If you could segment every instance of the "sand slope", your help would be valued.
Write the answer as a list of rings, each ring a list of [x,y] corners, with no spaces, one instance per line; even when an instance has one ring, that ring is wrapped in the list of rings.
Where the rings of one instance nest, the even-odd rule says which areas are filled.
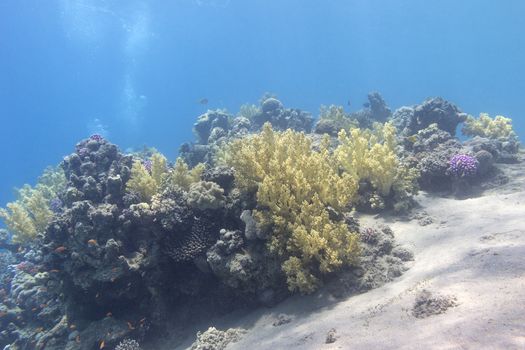
[[[417,197],[420,207],[415,211],[423,214],[423,218],[431,218],[432,223],[422,226],[419,219],[401,221],[393,217],[363,216],[359,218],[362,225],[371,226],[383,223],[389,225],[394,231],[397,241],[412,250],[415,256],[409,270],[400,277],[382,287],[343,299],[335,299],[325,290],[308,297],[295,296],[270,309],[261,309],[246,313],[240,312],[218,320],[210,320],[199,328],[203,331],[210,325],[222,329],[240,326],[248,331],[239,342],[231,344],[226,349],[485,349],[525,349],[525,162],[513,165],[503,165],[502,169],[511,181],[487,192],[481,197],[462,200],[436,197],[423,193]],[[412,312],[416,298],[424,290],[456,302],[456,306],[446,309],[443,313],[417,319]],[[187,340],[176,349],[185,349],[192,342]],[[326,343],[327,335],[331,330],[333,343]]]
[[[415,254],[413,265],[403,276],[380,288],[339,301],[331,300],[329,296],[321,294],[310,297],[296,297],[284,302],[274,309],[261,310],[232,322],[229,326],[245,327],[249,331],[240,342],[230,345],[228,349],[457,349],[525,349],[525,191],[512,194],[495,194],[473,199],[461,200],[433,198],[424,194],[418,198],[422,208],[433,220],[432,224],[422,227],[415,220],[408,222],[391,222],[383,218],[361,217],[361,223],[385,222],[393,228],[397,240],[411,248]],[[434,293],[456,297],[458,305],[441,314],[421,319],[413,316],[411,312],[417,293],[425,288]],[[292,317],[291,322],[278,326],[272,325],[280,312]],[[327,332],[333,327],[336,331],[337,341],[325,345]]]

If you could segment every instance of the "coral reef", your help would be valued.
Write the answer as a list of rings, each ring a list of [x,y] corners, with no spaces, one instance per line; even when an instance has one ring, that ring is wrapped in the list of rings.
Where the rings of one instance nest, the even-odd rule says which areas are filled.
[[[478,172],[479,163],[476,157],[465,154],[457,154],[452,157],[449,161],[449,170],[452,175],[456,177],[466,177],[473,176]]]
[[[125,339],[119,343],[115,348],[115,350],[141,350],[140,344],[135,340],[131,339]]]
[[[383,98],[378,92],[372,92],[368,94],[368,102],[364,104],[364,108],[350,114],[350,118],[357,121],[359,127],[364,128],[371,128],[375,122],[379,122],[383,123],[387,121],[390,117],[392,113],[391,112]]]
[[[162,184],[166,177],[168,171],[166,158],[159,153],[154,153],[151,158],[144,161],[136,160],[131,169],[131,175],[129,180],[126,184],[126,191],[134,193],[138,195],[141,201],[150,202],[152,197],[161,189]]]
[[[275,132],[269,124],[265,124],[261,134],[234,141],[229,145],[225,162],[236,170],[236,184],[246,192],[256,191],[257,205],[254,216],[262,230],[271,230],[268,247],[270,251],[280,257],[290,290],[298,290],[304,293],[312,292],[320,285],[320,275],[332,272],[340,267],[351,263],[357,253],[356,239],[349,231],[345,224],[331,219],[325,207],[330,206],[340,211],[350,202],[357,188],[356,180],[347,174],[340,175],[326,147],[320,152],[313,151],[310,140],[303,134],[289,130],[283,133]]]
[[[24,186],[18,192],[18,199],[0,211],[7,230],[0,229],[0,347],[23,349],[139,349],[138,341],[146,347],[155,335],[162,334],[173,317],[183,323],[196,321],[200,312],[223,314],[244,306],[264,305],[271,306],[295,292],[312,293],[324,284],[336,298],[377,287],[404,273],[413,257],[411,252],[396,244],[394,234],[388,227],[360,227],[354,211],[393,210],[418,218],[423,226],[433,221],[428,215],[410,213],[418,187],[447,195],[472,195],[499,176],[498,163],[518,162],[519,144],[509,128],[511,122],[503,118],[467,120],[465,126],[475,137],[464,142],[454,137],[457,125],[466,117],[457,107],[439,98],[427,100],[420,105],[398,109],[392,116],[380,94],[370,93],[364,109],[348,114],[339,106],[322,107],[315,133],[310,133],[313,119],[307,112],[285,108],[277,98],[265,95],[259,106],[244,106],[236,117],[220,110],[204,112],[193,127],[198,142],[181,146],[180,156],[173,164],[151,147],[128,155],[98,134],[78,142],[73,153],[65,157],[59,167],[47,169],[34,187]],[[239,338],[244,330],[219,331],[213,328],[199,335],[194,349],[220,349]],[[427,298],[420,305],[442,305]],[[330,342],[336,339],[335,330],[326,338]]]
[[[190,349],[193,350],[224,350],[230,343],[239,341],[244,333],[247,331],[243,329],[228,329],[224,331],[219,330],[214,327],[211,327],[203,333],[199,332],[197,334],[197,339],[192,345]]]
[[[65,178],[62,170],[49,167],[45,170],[38,183],[34,188],[29,185],[25,185],[17,191],[18,198],[15,202],[11,202],[6,205],[8,209],[0,208],[0,216],[4,221],[8,229],[13,235],[13,242],[18,243],[28,242],[36,237],[37,233],[43,233],[53,218],[57,203],[61,203],[59,197],[63,195],[65,187]]]
[[[309,113],[296,109],[286,109],[280,101],[274,97],[270,97],[265,99],[261,102],[260,113],[253,115],[253,123],[255,128],[258,129],[268,122],[277,130],[281,130],[292,129],[298,131],[310,132],[312,127],[313,119]]]
[[[409,199],[411,195],[417,193],[417,183],[418,171],[403,163],[396,153],[396,131],[392,124],[387,123],[383,125],[375,124],[374,130],[351,129],[348,134],[344,129],[340,131],[338,138],[340,145],[334,150],[334,156],[342,168],[360,183],[360,193],[365,189],[368,197],[361,195],[360,202],[366,206],[370,206],[373,209],[384,208],[386,200],[391,197],[399,210],[409,204],[400,203]],[[372,191],[365,185],[370,184]]]
[[[518,154],[520,149],[520,143],[515,139],[509,140],[503,139],[492,139],[475,136],[475,137],[465,142],[464,147],[471,150],[473,152],[485,151],[490,153],[493,157],[496,163],[515,163],[519,162],[519,158]]]
[[[414,259],[412,252],[396,243],[393,231],[388,226],[380,226],[376,227],[355,227],[359,234],[361,253],[357,262],[354,266],[340,274],[330,281],[327,286],[330,293],[336,297],[342,298],[354,293],[361,293],[371,289],[379,287],[399,276],[408,269],[407,263]]]
[[[486,113],[481,113],[477,119],[469,115],[464,122],[462,130],[463,134],[470,136],[478,136],[493,139],[502,139],[508,141],[516,140],[517,136],[514,131],[512,125],[512,119],[499,115],[493,119]]]
[[[453,136],[455,136],[458,124],[462,122],[467,118],[466,114],[461,112],[457,106],[439,97],[425,100],[422,104],[412,107],[403,107],[395,112],[392,118],[393,122],[403,135],[412,135],[434,123],[437,124],[438,128],[447,132]]]
[[[225,202],[224,191],[217,183],[213,182],[204,181],[200,181],[195,183],[190,186],[188,194],[188,204],[192,207],[196,208],[200,210],[213,209],[218,209],[224,206]]]
[[[355,128],[358,126],[358,122],[350,117],[350,115],[345,112],[343,107],[334,105],[326,106],[322,105],[320,108],[320,112],[319,119],[315,126],[315,133],[322,134],[328,134],[332,136],[337,136],[338,132],[343,129],[348,130],[351,128]]]

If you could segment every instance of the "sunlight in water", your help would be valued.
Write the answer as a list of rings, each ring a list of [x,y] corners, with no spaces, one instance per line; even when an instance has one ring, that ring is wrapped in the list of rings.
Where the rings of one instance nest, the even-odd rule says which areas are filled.
[[[230,0],[195,0],[195,2],[198,6],[205,7],[226,7],[230,4]]]
[[[107,45],[113,33],[117,34],[119,45],[125,66],[118,115],[132,131],[136,128],[141,117],[141,111],[146,104],[146,97],[136,92],[135,76],[140,64],[140,57],[147,51],[149,39],[152,35],[150,28],[150,11],[147,4],[138,2],[129,2],[127,7],[118,9],[110,2],[93,0],[83,1],[61,0],[60,5],[61,16],[66,37],[74,44],[78,45],[81,49],[87,51],[89,55],[94,55],[98,52],[100,47]]]

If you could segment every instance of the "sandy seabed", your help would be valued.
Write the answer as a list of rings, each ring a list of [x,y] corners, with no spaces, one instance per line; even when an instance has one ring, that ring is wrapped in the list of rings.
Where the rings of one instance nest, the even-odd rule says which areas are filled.
[[[359,217],[361,224],[367,226],[386,224],[393,229],[397,242],[412,250],[415,258],[403,275],[379,288],[342,299],[333,298],[326,289],[310,296],[294,296],[272,308],[263,308],[246,313],[236,313],[209,323],[201,328],[203,332],[209,325],[219,329],[242,328],[247,330],[239,342],[228,344],[227,350],[258,349],[525,349],[525,162],[500,167],[509,178],[509,183],[487,191],[480,197],[460,200],[451,198],[442,198],[422,193],[416,198],[420,206],[415,212],[421,212],[426,220],[416,219],[403,221],[393,217],[363,215]],[[184,349],[192,342],[188,340],[175,349]]]

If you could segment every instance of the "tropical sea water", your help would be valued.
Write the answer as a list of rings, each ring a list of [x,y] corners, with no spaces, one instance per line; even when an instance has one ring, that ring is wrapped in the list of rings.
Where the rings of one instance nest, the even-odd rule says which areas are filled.
[[[225,108],[234,114],[242,103],[256,103],[266,91],[275,93],[287,106],[301,108],[316,114],[321,104],[343,104],[350,110],[359,109],[369,91],[380,91],[391,108],[419,103],[428,96],[441,96],[458,105],[463,111],[475,115],[481,112],[504,115],[513,119],[515,128],[523,141],[525,134],[525,105],[522,100],[525,89],[525,2],[518,0],[495,1],[489,0],[396,1],[378,0],[248,0],[105,1],[85,0],[16,1],[0,1],[0,108],[1,136],[0,206],[14,198],[12,187],[34,182],[45,166],[59,163],[63,156],[71,152],[76,141],[98,132],[125,149],[150,144],[173,159],[180,144],[193,139],[191,129],[196,117],[209,108]]]

